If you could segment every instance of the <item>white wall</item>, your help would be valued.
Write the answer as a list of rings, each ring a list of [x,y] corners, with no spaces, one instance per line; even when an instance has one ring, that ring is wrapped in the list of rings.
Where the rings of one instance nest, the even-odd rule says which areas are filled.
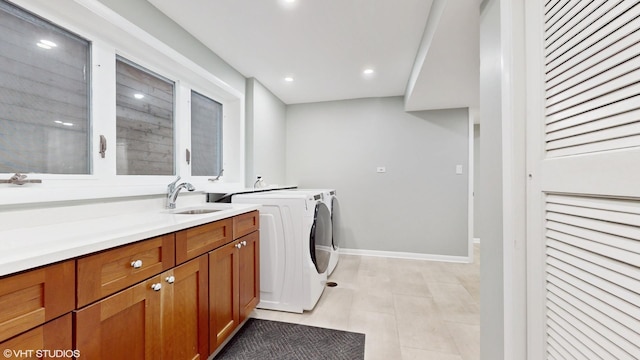
[[[102,3],[147,32],[165,43],[221,79],[233,88],[244,91],[245,77],[209,49],[185,30],[147,1],[117,0],[98,0]]]
[[[287,181],[302,188],[336,188],[340,203],[343,226],[340,230],[343,248],[439,255],[465,258],[468,254],[467,210],[469,130],[467,109],[457,109],[406,113],[403,109],[403,98],[389,97],[291,105],[287,109]],[[463,175],[455,175],[456,165],[463,165]],[[376,173],[377,167],[386,167],[386,173]]]
[[[248,78],[246,84],[246,157],[246,186],[252,187],[257,176],[261,176],[268,185],[285,185],[286,116],[286,105],[259,82],[254,78]]]

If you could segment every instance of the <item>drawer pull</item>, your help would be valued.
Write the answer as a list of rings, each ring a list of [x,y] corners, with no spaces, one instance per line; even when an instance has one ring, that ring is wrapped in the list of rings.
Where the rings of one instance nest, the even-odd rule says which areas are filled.
[[[239,243],[234,246],[239,249],[243,246],[241,245],[243,244]]]
[[[151,285],[151,289],[153,289],[155,291],[159,291],[162,287],[161,283],[156,283]]]
[[[246,246],[247,244],[247,242],[245,241],[243,241],[241,242],[243,246]]]
[[[131,267],[135,268],[136,269],[141,268],[143,264],[142,261],[143,260],[136,260],[132,262],[131,263]]]
[[[168,276],[170,277],[166,277],[165,281],[166,279],[166,283],[167,282],[171,284],[173,284],[175,281],[175,277],[173,276]]]

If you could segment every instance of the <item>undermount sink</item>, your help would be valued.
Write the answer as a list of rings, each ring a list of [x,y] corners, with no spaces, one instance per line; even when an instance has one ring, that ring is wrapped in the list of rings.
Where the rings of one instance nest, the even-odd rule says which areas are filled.
[[[216,209],[189,209],[191,210],[186,210],[182,211],[172,212],[174,214],[204,214],[216,212],[220,211],[222,210]]]

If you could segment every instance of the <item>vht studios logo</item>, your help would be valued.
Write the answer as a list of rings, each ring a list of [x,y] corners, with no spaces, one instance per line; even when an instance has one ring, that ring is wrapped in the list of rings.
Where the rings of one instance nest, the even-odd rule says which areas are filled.
[[[47,349],[33,350],[18,350],[4,349],[3,352],[4,357],[9,359],[14,358],[30,358],[34,357],[39,358],[74,358],[72,357],[79,358],[80,356],[80,350],[51,350]]]

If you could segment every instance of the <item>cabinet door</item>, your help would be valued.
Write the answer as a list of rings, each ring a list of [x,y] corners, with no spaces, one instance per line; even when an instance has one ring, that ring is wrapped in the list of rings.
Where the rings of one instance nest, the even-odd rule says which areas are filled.
[[[38,350],[49,350],[52,356],[43,356],[44,359],[59,357],[63,357],[70,358],[74,354],[72,346],[72,318],[70,313],[44,324],[4,342],[0,343],[0,348],[4,351],[11,351],[10,355],[4,354],[4,358],[24,358],[28,356],[36,358]],[[57,354],[53,351],[63,352]]]
[[[72,260],[15,275],[11,275],[0,279],[0,341],[8,339],[18,334],[33,328],[71,311],[75,308],[74,304],[75,270],[75,262]]]
[[[161,358],[161,292],[153,290],[152,285],[161,284],[160,277],[156,277],[140,283],[75,312],[74,317],[76,333],[75,346],[80,351],[82,359],[108,359],[153,360]]]
[[[259,232],[256,231],[239,239],[239,241],[242,246],[239,250],[239,290],[240,322],[244,321],[259,302],[260,291],[259,274],[260,265],[259,260],[260,256],[259,249]]]
[[[182,360],[205,359],[209,356],[208,279],[208,255],[203,255],[199,257],[162,274],[163,286],[161,290],[162,296],[162,320],[163,328],[162,335],[163,359]]]
[[[239,301],[238,303],[239,290],[238,286],[239,280],[239,254],[238,249],[239,243],[235,241],[217,249],[211,252],[209,256],[209,284],[210,338],[210,352],[212,353],[234,330],[239,324]]]

